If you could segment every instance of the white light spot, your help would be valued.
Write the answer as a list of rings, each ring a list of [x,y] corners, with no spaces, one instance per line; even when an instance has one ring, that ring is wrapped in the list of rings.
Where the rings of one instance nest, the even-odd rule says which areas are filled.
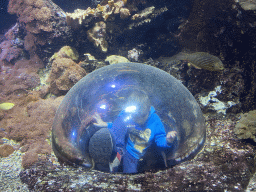
[[[100,109],[106,109],[106,105],[104,104],[103,103],[100,107]]]
[[[136,106],[132,105],[134,106],[129,106],[125,108],[125,112],[131,113],[136,111]]]
[[[131,118],[131,116],[128,116],[124,118],[124,122],[126,122],[130,120]]]

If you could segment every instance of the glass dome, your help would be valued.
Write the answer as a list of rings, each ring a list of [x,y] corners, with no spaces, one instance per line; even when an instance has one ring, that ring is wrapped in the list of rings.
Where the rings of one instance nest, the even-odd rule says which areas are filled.
[[[137,63],[120,63],[107,66],[99,69],[89,74],[79,81],[67,94],[59,107],[55,117],[52,132],[53,149],[59,161],[83,166],[89,169],[95,169],[108,172],[116,172],[133,173],[163,169],[174,165],[195,156],[202,147],[205,140],[206,134],[204,118],[198,104],[190,92],[176,79],[169,74],[157,68],[143,64]]]

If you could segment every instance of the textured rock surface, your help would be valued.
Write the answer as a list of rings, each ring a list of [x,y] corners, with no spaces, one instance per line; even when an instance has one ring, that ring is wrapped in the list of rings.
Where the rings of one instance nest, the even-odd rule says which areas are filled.
[[[243,139],[253,139],[255,143],[256,141],[256,110],[252,110],[254,111],[248,111],[250,112],[241,115],[241,118],[237,124],[236,123],[235,130],[235,134],[236,134],[238,138]]]
[[[53,94],[58,95],[65,93],[76,83],[83,77],[86,75],[86,71],[79,65],[73,60],[78,60],[79,56],[76,50],[68,46],[64,46],[56,53],[50,58],[50,61],[52,61],[51,66],[51,70],[48,78],[47,81],[49,83],[49,87],[48,91]]]
[[[0,145],[0,157],[7,157],[8,156],[14,152],[14,150],[13,146],[6,144],[2,145]]]
[[[208,119],[208,130],[206,144],[202,151],[194,159],[175,166],[167,170],[156,172],[157,173],[150,172],[143,174],[132,175],[110,174],[94,171],[86,172],[80,168],[75,168],[57,165],[50,162],[42,162],[31,168],[25,170],[20,173],[20,177],[22,182],[28,185],[28,188],[35,190],[54,190],[59,191],[64,190],[68,191],[85,190],[111,191],[115,190],[120,191],[133,190],[152,191],[162,191],[166,190],[171,191],[245,191],[254,170],[255,159],[254,161],[254,147],[249,144],[244,144],[236,138],[233,131],[234,125],[231,119],[221,120]]]

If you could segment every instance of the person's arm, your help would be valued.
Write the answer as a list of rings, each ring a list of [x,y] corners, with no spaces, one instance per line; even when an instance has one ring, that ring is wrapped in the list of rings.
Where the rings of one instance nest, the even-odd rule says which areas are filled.
[[[171,147],[171,145],[175,139],[177,134],[177,132],[175,131],[171,131],[167,133],[167,136],[165,133],[159,134],[158,133],[155,137],[155,141],[158,147],[166,148],[167,147]]]
[[[172,142],[173,142],[177,135],[177,132],[175,131],[171,131],[166,134],[164,127],[159,117],[157,116],[159,118],[155,118],[155,120],[157,123],[155,124],[155,128],[154,128],[156,132],[155,133],[155,141],[158,147],[164,147],[162,148],[171,147]]]
[[[96,123],[94,123],[95,126],[100,127],[108,127],[108,123],[104,122],[101,118],[99,114],[96,112],[93,116],[94,120],[95,118]]]

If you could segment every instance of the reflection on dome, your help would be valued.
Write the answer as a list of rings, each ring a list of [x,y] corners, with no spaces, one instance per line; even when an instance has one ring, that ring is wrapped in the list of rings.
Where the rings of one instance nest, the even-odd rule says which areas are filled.
[[[143,172],[151,170],[155,171],[174,165],[190,158],[197,154],[203,145],[206,133],[204,119],[201,111],[196,101],[189,91],[177,80],[167,73],[157,68],[142,64],[136,63],[120,63],[101,68],[89,74],[77,83],[67,94],[61,104],[56,114],[53,126],[53,148],[56,155],[60,161],[72,164],[76,164],[87,167],[89,169],[93,168],[101,171],[131,173]]]

